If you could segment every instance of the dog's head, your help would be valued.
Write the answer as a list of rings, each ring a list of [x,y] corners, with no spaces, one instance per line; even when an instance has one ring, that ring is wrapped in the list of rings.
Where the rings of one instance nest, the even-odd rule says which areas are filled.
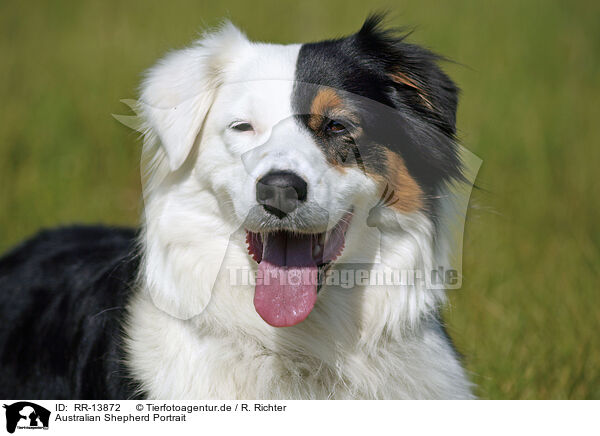
[[[173,298],[187,286],[197,286],[203,271],[217,271],[225,253],[218,241],[242,228],[246,237],[246,261],[257,265],[258,276],[253,299],[257,313],[272,326],[291,326],[305,319],[313,308],[325,272],[338,262],[376,262],[366,230],[394,223],[433,235],[439,192],[449,180],[460,178],[461,166],[454,138],[457,88],[436,64],[438,57],[427,50],[406,42],[394,32],[381,29],[378,17],[370,17],[356,34],[340,39],[300,45],[276,45],[250,42],[232,24],[204,37],[192,47],[172,53],[149,72],[142,89],[141,103],[148,143],[154,146],[147,202],[147,249],[154,252],[146,267],[147,282]]]

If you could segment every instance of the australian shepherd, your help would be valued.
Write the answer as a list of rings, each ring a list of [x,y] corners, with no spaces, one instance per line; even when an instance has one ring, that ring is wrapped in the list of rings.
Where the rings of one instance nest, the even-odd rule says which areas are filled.
[[[379,17],[372,16],[353,36],[313,43],[285,45],[252,42],[229,22],[184,49],[171,52],[147,72],[135,105],[137,128],[143,132],[143,185],[144,213],[140,230],[83,226],[44,231],[7,253],[0,261],[0,396],[7,398],[128,399],[471,399],[473,390],[440,318],[447,286],[456,276],[445,274],[441,284],[430,280],[432,273],[449,266],[452,186],[466,181],[455,135],[457,87],[438,66],[439,56],[407,41],[396,31],[383,29]]]

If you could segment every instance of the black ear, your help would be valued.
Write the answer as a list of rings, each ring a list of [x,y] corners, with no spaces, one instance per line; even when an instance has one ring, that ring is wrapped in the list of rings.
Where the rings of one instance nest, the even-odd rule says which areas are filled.
[[[382,29],[383,14],[368,16],[359,32],[355,35],[356,41],[363,51],[386,77],[391,90],[391,100],[400,105],[408,106],[417,114],[436,126],[446,135],[453,138],[456,131],[456,114],[458,99],[458,88],[453,82],[441,69],[438,64],[442,57],[422,47],[404,41],[408,34],[400,29]]]

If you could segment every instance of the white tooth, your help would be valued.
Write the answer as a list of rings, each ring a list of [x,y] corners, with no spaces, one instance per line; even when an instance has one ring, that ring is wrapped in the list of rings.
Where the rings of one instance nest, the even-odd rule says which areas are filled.
[[[314,248],[313,249],[313,254],[312,252],[313,257],[315,257],[319,256],[322,250],[322,246],[319,244],[315,244]]]

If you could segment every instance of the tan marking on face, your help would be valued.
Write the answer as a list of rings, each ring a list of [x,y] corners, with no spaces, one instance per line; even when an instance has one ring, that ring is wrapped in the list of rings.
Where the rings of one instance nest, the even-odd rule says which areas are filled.
[[[423,192],[421,188],[414,178],[410,174],[402,158],[397,154],[387,149],[385,153],[387,162],[387,176],[382,182],[389,184],[388,192],[391,188],[393,192],[387,204],[391,208],[403,213],[410,213],[422,209],[424,205]]]
[[[312,102],[310,110],[309,127],[317,132],[324,116],[329,112],[336,109],[341,109],[343,106],[342,100],[338,94],[331,88],[324,88],[319,90]]]
[[[395,82],[412,88],[416,90],[423,103],[428,109],[433,110],[433,106],[428,98],[427,94],[415,80],[408,77],[405,73],[399,72],[395,72],[389,75]]]

